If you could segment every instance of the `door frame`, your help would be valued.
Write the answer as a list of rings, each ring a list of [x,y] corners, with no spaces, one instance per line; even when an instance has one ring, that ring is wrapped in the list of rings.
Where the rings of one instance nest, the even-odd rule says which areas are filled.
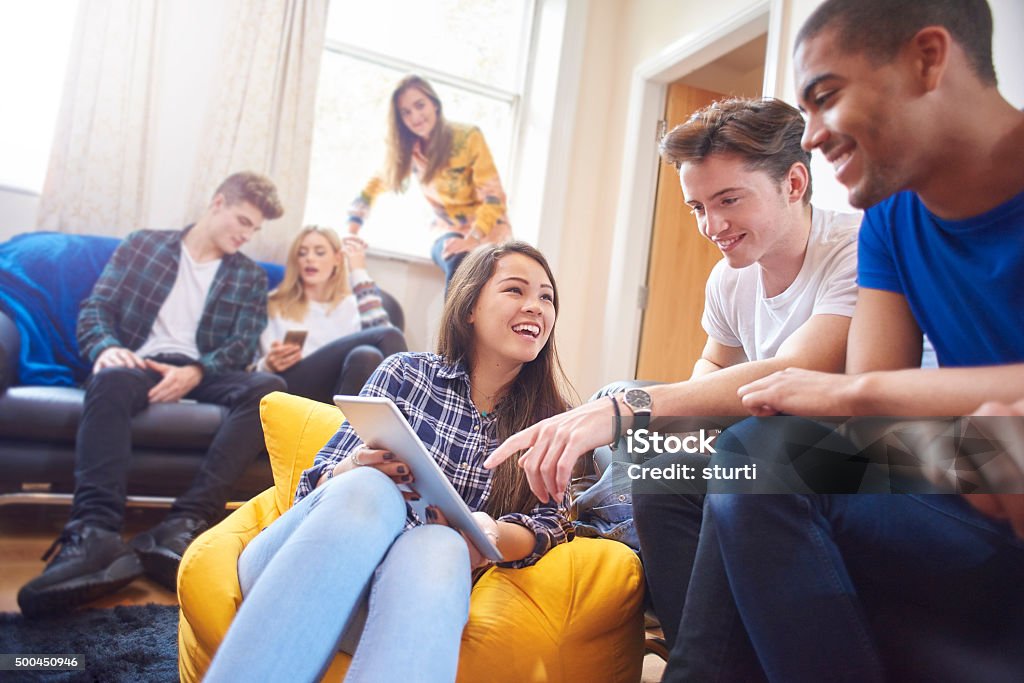
[[[704,66],[762,34],[767,33],[764,96],[773,95],[779,88],[777,66],[785,0],[758,0],[729,19],[698,33],[685,36],[654,57],[638,65],[632,75],[626,126],[626,140],[613,238],[603,330],[604,352],[601,371],[598,376],[609,378],[633,377],[636,370],[643,312],[639,306],[640,289],[646,284],[659,161],[653,143],[656,139],[658,122],[663,116],[669,84]]]

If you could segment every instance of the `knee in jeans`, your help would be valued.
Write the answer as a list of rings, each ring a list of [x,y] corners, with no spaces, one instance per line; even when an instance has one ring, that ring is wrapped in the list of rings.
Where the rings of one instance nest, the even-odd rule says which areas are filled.
[[[375,368],[383,361],[384,355],[379,349],[373,346],[363,345],[355,348],[350,351],[346,359],[346,364],[351,365],[356,365],[370,369]]]
[[[466,542],[458,532],[446,526],[437,524],[427,524],[406,532],[412,535],[407,541],[415,540],[415,551],[418,557],[417,570],[418,577],[428,586],[443,586],[451,583],[452,577],[469,572],[468,551]]]
[[[278,375],[270,373],[264,373],[253,373],[255,381],[254,391],[262,396],[277,391],[287,391],[287,382]]]
[[[401,530],[405,523],[406,515],[406,503],[392,479],[373,467],[358,467],[341,475],[327,484],[317,504],[335,506],[340,509],[338,517],[343,524],[382,524],[383,528],[396,534]]]
[[[107,367],[92,375],[89,382],[90,388],[94,386],[106,388],[112,386],[120,386],[132,384],[139,382],[144,375],[143,371],[135,368],[117,367]]]
[[[382,330],[382,335],[379,347],[383,356],[386,357],[399,352],[405,351],[407,347],[404,335],[402,331],[395,327],[388,327]]]
[[[766,510],[774,504],[780,496],[767,494],[731,494],[713,493],[706,496],[704,501],[705,513],[714,517],[715,521],[723,528],[734,528],[741,529],[749,526],[749,521],[758,521],[764,518]],[[788,493],[783,495],[791,497]]]
[[[254,401],[258,401],[268,394],[277,391],[287,391],[287,383],[283,378],[275,374],[264,372],[252,372],[245,382],[244,392],[242,392],[242,400]]]
[[[135,393],[140,393],[144,396],[148,391],[150,384],[147,380],[144,371],[134,368],[111,367],[103,369],[91,376],[86,388],[86,399],[102,394],[105,400],[110,399],[130,400]]]

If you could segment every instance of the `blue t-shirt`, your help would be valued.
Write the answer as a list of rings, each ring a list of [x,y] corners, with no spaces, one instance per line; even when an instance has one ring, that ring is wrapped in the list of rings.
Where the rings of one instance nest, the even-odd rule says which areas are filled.
[[[866,211],[859,236],[858,286],[904,294],[921,329],[934,344],[940,367],[981,366],[1024,362],[1024,192],[988,212],[966,220],[946,221],[929,212],[914,192],[900,192]]]

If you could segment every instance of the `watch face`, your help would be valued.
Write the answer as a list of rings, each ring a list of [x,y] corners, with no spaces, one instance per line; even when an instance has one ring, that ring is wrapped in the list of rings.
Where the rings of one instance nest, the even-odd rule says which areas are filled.
[[[624,396],[625,403],[631,408],[635,410],[650,410],[652,403],[650,395],[645,391],[638,389],[631,389],[626,392]]]

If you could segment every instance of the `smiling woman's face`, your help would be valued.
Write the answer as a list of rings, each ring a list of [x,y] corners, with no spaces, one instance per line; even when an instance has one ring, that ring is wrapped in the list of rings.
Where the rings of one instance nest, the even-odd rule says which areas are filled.
[[[396,105],[399,115],[404,125],[418,137],[424,140],[428,139],[432,133],[437,122],[437,107],[431,99],[422,91],[415,87],[407,87],[397,98]]]
[[[496,262],[494,274],[483,287],[470,318],[474,328],[474,362],[491,362],[521,364],[533,361],[547,342],[555,322],[554,289],[543,267],[530,257],[517,253],[509,253]]]

